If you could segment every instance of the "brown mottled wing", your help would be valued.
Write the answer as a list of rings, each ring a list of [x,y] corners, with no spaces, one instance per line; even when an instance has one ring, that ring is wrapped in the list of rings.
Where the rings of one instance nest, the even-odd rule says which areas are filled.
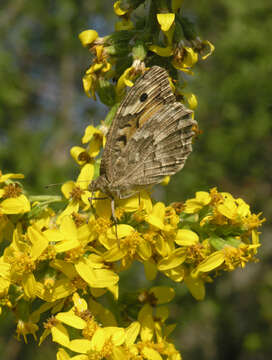
[[[146,135],[141,130],[150,119],[163,110],[169,104],[173,104],[175,99],[170,86],[167,72],[158,66],[154,66],[137,79],[134,86],[130,89],[121,103],[113,121],[107,136],[107,140],[101,162],[100,175],[105,174],[110,183],[118,181],[122,175],[119,171],[119,164],[118,160],[120,155],[124,162],[128,161],[128,152],[132,150],[133,154],[137,150],[132,148],[131,140],[134,136],[139,137],[143,136],[142,143]],[[125,168],[130,167],[127,162]],[[134,145],[135,140],[132,141]]]
[[[126,147],[115,162],[115,169],[114,173],[115,181],[115,186],[119,187],[121,197],[141,189],[141,188],[161,182],[165,176],[172,175],[181,170],[188,156],[192,150],[192,135],[193,137],[192,125],[197,123],[191,117],[191,110],[186,109],[182,104],[175,102],[169,104],[165,104],[161,110],[150,118],[148,122],[133,135]]]

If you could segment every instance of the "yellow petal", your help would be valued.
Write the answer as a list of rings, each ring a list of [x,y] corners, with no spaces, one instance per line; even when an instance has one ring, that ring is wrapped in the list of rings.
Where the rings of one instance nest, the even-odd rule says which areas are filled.
[[[151,281],[155,279],[157,274],[157,265],[150,261],[145,261],[144,264],[145,275],[147,279]]]
[[[127,13],[128,10],[124,10],[120,8],[120,5],[121,1],[119,0],[115,2],[113,6],[115,14],[119,16],[121,16]]]
[[[34,299],[36,296],[36,281],[34,276],[33,273],[30,273],[23,276],[22,283],[24,290],[24,294],[30,299]]]
[[[76,269],[78,273],[91,287],[100,288],[108,287],[117,283],[119,279],[119,276],[114,272],[110,270],[106,269],[94,269],[87,265],[85,261],[84,262],[83,260],[78,262],[75,266]]]
[[[73,300],[74,304],[78,311],[83,312],[87,310],[88,309],[87,302],[82,298],[77,294],[79,293],[74,293],[73,296]]]
[[[186,250],[183,248],[178,248],[172,252],[171,255],[165,258],[164,258],[158,262],[158,270],[163,271],[167,270],[172,269],[179,266],[180,265],[185,261],[186,257]]]
[[[59,230],[64,237],[65,239],[76,240],[77,240],[77,228],[71,216],[66,216],[62,219]]]
[[[79,329],[83,329],[85,328],[87,324],[85,320],[81,319],[80,317],[75,315],[74,312],[61,312],[63,313],[59,313],[56,315],[56,319],[65,324],[74,328]]]
[[[88,187],[88,186],[93,178],[94,172],[94,165],[88,163],[83,166],[77,179],[77,185],[82,189],[87,189]]]
[[[174,297],[175,296],[175,292],[174,289],[166,286],[156,286],[158,287],[153,287],[150,289],[150,293],[154,294],[157,300],[157,304],[162,304],[170,302]]]
[[[41,232],[35,229],[34,227],[30,226],[27,231],[28,237],[32,244],[31,251],[31,255],[33,259],[37,259],[43,252],[48,246],[48,240],[45,235]]]
[[[27,199],[25,195],[21,195],[15,198],[8,198],[4,200],[0,203],[0,212],[1,212],[5,214],[22,214],[30,211],[30,209],[31,209],[29,200]]]
[[[110,218],[112,214],[111,205],[111,200],[109,199],[102,199],[106,196],[100,192],[98,192],[94,194],[97,199],[96,200],[92,200],[92,206],[94,206],[96,210],[96,214],[100,217],[102,217],[108,219]]]
[[[223,263],[225,259],[224,260],[224,255],[222,251],[216,251],[209,256],[202,262],[198,265],[194,273],[197,274],[200,272],[208,272],[215,269]]]
[[[79,165],[83,165],[86,161],[84,160],[80,160],[80,156],[82,156],[82,154],[86,153],[86,149],[83,148],[78,146],[75,146],[71,148],[70,153],[73,158]]]
[[[171,46],[167,47],[162,47],[155,45],[151,45],[150,47],[149,45],[149,50],[156,53],[158,55],[162,57],[171,57],[169,56],[173,55],[173,50]]]
[[[145,219],[145,221],[154,226],[162,230],[164,230],[165,226],[164,224],[165,210],[165,206],[163,203],[159,202],[153,206],[152,212],[147,215]]]
[[[185,271],[183,266],[181,265],[177,267],[169,270],[164,271],[164,274],[173,280],[173,281],[178,282],[182,282],[184,278]]]
[[[99,328],[94,334],[91,340],[91,349],[96,351],[97,352],[101,352],[102,349],[105,343],[106,339],[105,329],[103,328]]]
[[[152,314],[152,308],[149,304],[145,304],[140,311],[138,315],[138,321],[140,322],[141,326],[141,330],[140,335],[142,340],[145,341],[151,341],[153,337],[154,333],[154,322]]]
[[[74,339],[76,340],[71,340],[68,347],[71,350],[78,353],[87,354],[91,349],[91,341],[86,339]]]
[[[96,100],[95,92],[96,84],[94,77],[91,75],[85,74],[82,79],[82,83],[85,94],[89,97],[93,97],[94,100]]]
[[[104,333],[106,337],[106,338],[110,338],[115,346],[119,346],[123,344],[125,340],[125,330],[124,328],[116,327],[105,327],[104,329]]]
[[[184,212],[187,213],[195,213],[197,212],[205,206],[209,204],[211,201],[211,197],[209,193],[208,192],[200,191],[196,193],[196,197],[194,199],[190,199],[186,201],[185,205],[185,209]]]
[[[196,109],[196,108],[198,104],[197,99],[195,95],[196,94],[190,93],[186,93],[188,94],[184,94],[188,102],[189,106],[189,108],[193,110]]]
[[[132,212],[138,210],[138,209],[140,205],[140,201],[139,194],[137,194],[127,199],[124,199],[118,200],[117,205],[118,207],[122,207],[123,208],[128,212]]]
[[[101,305],[101,304],[97,302],[92,299],[89,299],[88,303],[89,305],[89,310],[95,317],[96,318],[106,326],[117,326],[117,322],[112,312],[106,308]]]
[[[69,335],[66,329],[63,325],[59,323],[55,326],[53,326],[51,330],[52,336],[52,340],[55,342],[59,343],[59,344],[67,347],[69,344],[70,338],[69,340]]]
[[[131,87],[135,84],[130,80],[134,77],[133,72],[133,67],[128,67],[119,78],[117,83],[116,90],[118,96],[121,96],[123,93],[125,87],[127,86]]]
[[[66,199],[70,199],[72,190],[73,190],[76,185],[74,181],[69,181],[65,183],[61,186],[61,190]]]
[[[141,259],[145,261],[152,257],[152,251],[151,244],[145,241],[142,241],[138,246],[137,252]]]
[[[252,230],[252,244],[257,245],[259,244],[259,232],[258,234],[257,230]]]
[[[197,277],[193,277],[189,276],[187,278],[186,276],[184,280],[186,284],[186,285],[193,296],[196,300],[203,300],[205,296],[205,286],[203,280]]]
[[[70,356],[67,353],[63,348],[60,348],[57,353],[56,356],[57,360],[70,360]]]
[[[99,132],[94,126],[90,125],[86,127],[83,138],[82,139],[82,143],[84,144],[90,141],[95,133]]]
[[[179,229],[176,236],[175,241],[178,245],[183,246],[190,246],[195,244],[199,242],[199,236],[194,232],[190,230],[186,229]]]
[[[128,236],[136,230],[131,226],[126,224],[118,224],[117,226],[117,232],[118,238],[122,238]],[[110,239],[116,239],[116,227],[114,226],[112,226],[107,232],[107,237]]]
[[[125,342],[127,346],[134,344],[134,343],[136,339],[139,334],[140,330],[140,323],[137,321],[133,321],[125,330]]]
[[[144,346],[141,352],[144,356],[145,359],[152,360],[163,360],[159,353],[155,350],[146,346]]]
[[[94,30],[84,30],[86,31],[82,31],[79,35],[79,39],[84,47],[86,47],[88,46],[95,41],[98,36],[98,33]]]
[[[161,30],[165,32],[168,31],[174,22],[175,18],[175,14],[173,13],[160,13],[162,14],[157,14],[157,18],[159,25],[160,23]]]
[[[213,53],[213,52],[215,48],[213,44],[207,40],[205,40],[201,43],[208,46],[206,47],[209,49],[207,53],[206,54],[201,56],[203,60],[204,60]]]

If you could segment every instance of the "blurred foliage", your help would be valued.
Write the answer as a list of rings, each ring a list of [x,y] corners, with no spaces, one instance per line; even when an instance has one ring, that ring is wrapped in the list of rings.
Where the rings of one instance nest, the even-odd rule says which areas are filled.
[[[92,0],[70,0],[26,2],[22,0],[2,1],[0,19],[0,164],[3,172],[23,172],[26,176],[25,184],[32,193],[42,193],[44,185],[67,180],[77,175],[74,165],[69,156],[69,148],[78,143],[84,129],[89,122],[98,121],[105,116],[106,110],[86,97],[81,87],[81,77],[88,65],[88,58],[78,39],[78,33],[87,28],[96,29],[102,36],[112,31],[114,22],[111,8],[112,2]],[[272,55],[270,36],[272,29],[270,0],[250,1],[184,1],[184,10],[198,26],[203,39],[210,39],[216,47],[214,55],[196,69],[194,78],[188,86],[198,96],[199,106],[195,114],[203,132],[195,142],[194,151],[187,162],[185,169],[173,178],[164,195],[168,202],[181,200],[197,191],[217,186],[220,191],[228,191],[252,204],[255,211],[263,211],[268,220],[272,214],[271,181],[272,167],[270,158],[272,142],[271,102],[270,95],[272,91],[270,59]],[[221,280],[217,285],[208,287],[206,301],[198,303],[181,288],[176,287],[177,299],[175,311],[172,315],[180,324],[176,332],[176,342],[185,359],[210,359],[265,360],[272,357],[271,339],[272,299],[271,247],[269,241],[271,230],[267,227],[264,238],[261,263],[249,265],[245,271],[237,271]],[[45,360],[54,356],[46,344],[39,348],[26,347],[13,338],[13,331],[7,318],[1,319],[0,345],[0,358],[4,360],[34,359]],[[136,271],[126,280],[132,284],[140,276]]]

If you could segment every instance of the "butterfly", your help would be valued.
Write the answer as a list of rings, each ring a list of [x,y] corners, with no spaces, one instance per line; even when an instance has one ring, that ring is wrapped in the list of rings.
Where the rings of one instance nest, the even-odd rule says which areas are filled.
[[[192,150],[192,139],[195,132],[191,129],[197,123],[192,118],[192,112],[179,102],[177,102],[171,88],[166,70],[158,66],[153,66],[137,79],[133,87],[131,87],[120,104],[107,134],[105,148],[102,155],[99,177],[91,182],[89,187],[92,192],[100,190],[112,200],[112,212],[114,218],[114,200],[127,198],[162,181],[165,176],[174,174],[183,168],[186,160]]]

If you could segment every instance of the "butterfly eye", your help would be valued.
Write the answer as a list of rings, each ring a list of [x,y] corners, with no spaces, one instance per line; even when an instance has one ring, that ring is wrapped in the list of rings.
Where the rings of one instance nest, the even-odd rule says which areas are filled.
[[[143,93],[142,95],[141,93],[140,100],[142,102],[144,102],[148,97],[147,93]]]

